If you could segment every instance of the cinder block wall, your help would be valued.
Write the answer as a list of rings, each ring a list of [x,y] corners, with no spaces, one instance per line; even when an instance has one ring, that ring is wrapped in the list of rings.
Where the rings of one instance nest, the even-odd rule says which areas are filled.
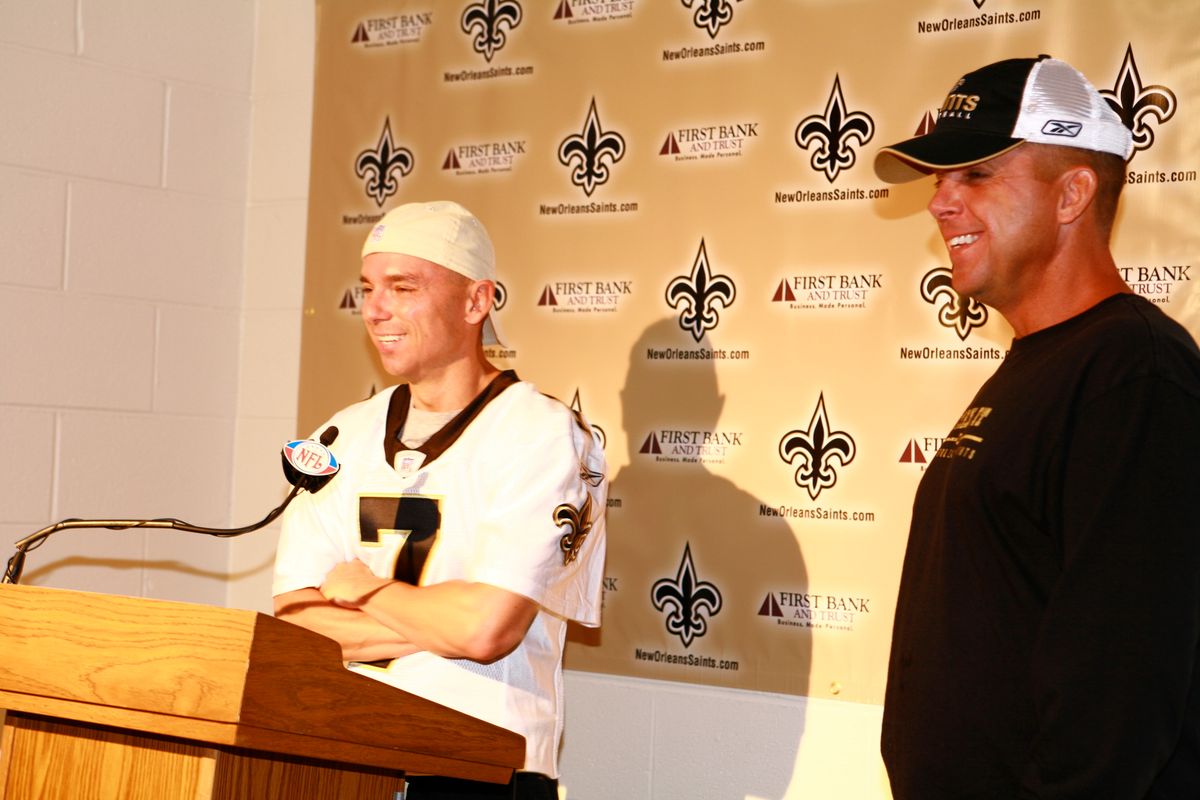
[[[61,517],[172,515],[216,526],[230,521],[234,436],[237,418],[244,245],[252,106],[255,5],[249,2],[163,3],[152,0],[40,0],[0,3],[0,369],[0,437],[9,456],[0,460],[0,535],[6,543]],[[171,533],[63,532],[29,557],[27,581],[59,586],[221,603],[226,596],[227,545]]]

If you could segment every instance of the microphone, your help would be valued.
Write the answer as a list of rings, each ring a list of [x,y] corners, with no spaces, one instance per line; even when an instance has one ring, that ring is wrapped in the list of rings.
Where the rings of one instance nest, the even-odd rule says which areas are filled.
[[[329,426],[321,433],[319,441],[299,440],[289,442],[284,446],[281,457],[285,477],[292,486],[315,493],[325,486],[340,469],[340,465],[328,447],[337,437],[339,432],[337,426]]]
[[[338,436],[338,428],[331,426],[321,433],[319,441],[299,440],[287,443],[283,449],[284,473],[293,488],[281,504],[272,510],[260,521],[240,528],[212,528],[194,525],[175,518],[166,518],[147,520],[93,520],[67,519],[42,529],[16,542],[16,551],[8,562],[0,583],[17,584],[22,573],[27,553],[41,545],[51,535],[59,530],[81,528],[101,528],[115,530],[135,528],[166,528],[204,534],[220,538],[230,538],[261,529],[277,518],[301,490],[315,493],[331,480],[341,467],[328,447]]]

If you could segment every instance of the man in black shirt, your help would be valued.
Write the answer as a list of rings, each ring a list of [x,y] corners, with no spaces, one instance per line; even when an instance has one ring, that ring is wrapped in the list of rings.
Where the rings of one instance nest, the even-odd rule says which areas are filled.
[[[933,132],[880,150],[876,173],[891,183],[934,174],[937,187],[929,206],[950,254],[955,290],[998,309],[1015,331],[1011,352],[964,412],[930,464],[918,488],[898,599],[883,720],[882,751],[896,800],[995,798],[1163,800],[1200,797],[1200,517],[1200,352],[1189,333],[1122,282],[1110,252],[1109,239],[1131,143],[1130,133],[1087,80],[1066,63],[1046,57],[1000,61],[967,74],[951,89]]]

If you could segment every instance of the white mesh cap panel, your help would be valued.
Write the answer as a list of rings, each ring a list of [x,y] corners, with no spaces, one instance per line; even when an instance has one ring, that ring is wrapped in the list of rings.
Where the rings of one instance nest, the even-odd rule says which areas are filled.
[[[1045,59],[1034,65],[1026,85],[1020,112],[1011,136],[1038,143],[1074,147],[1115,154],[1127,159],[1132,151],[1132,135],[1114,111],[1083,75],[1065,62],[1054,59]]]

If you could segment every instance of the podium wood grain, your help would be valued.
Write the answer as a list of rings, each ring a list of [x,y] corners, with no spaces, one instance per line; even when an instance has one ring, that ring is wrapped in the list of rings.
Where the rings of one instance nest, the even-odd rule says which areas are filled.
[[[30,764],[106,761],[102,754],[135,749],[129,737],[145,744],[145,752],[116,758],[126,779],[156,772],[163,758],[177,771],[185,762],[194,779],[181,793],[153,797],[271,797],[262,783],[304,781],[311,788],[338,771],[359,772],[354,781],[375,781],[384,769],[393,784],[401,772],[444,775],[501,782],[524,762],[524,740],[518,735],[344,669],[336,642],[259,613],[190,604],[23,586],[0,586],[0,705],[10,710],[5,726],[5,749],[0,755],[0,775],[11,785],[19,771],[24,793],[49,780],[84,776],[78,771],[55,773],[49,765],[29,776]],[[280,797],[340,797],[342,789],[326,787]],[[41,752],[31,763],[19,762],[8,752],[19,745],[22,752]],[[89,780],[109,780],[111,768],[90,767]],[[251,793],[215,794],[232,786],[257,787]],[[48,739],[72,738],[71,743],[48,744]],[[73,733],[46,726],[56,724],[69,726]]]

